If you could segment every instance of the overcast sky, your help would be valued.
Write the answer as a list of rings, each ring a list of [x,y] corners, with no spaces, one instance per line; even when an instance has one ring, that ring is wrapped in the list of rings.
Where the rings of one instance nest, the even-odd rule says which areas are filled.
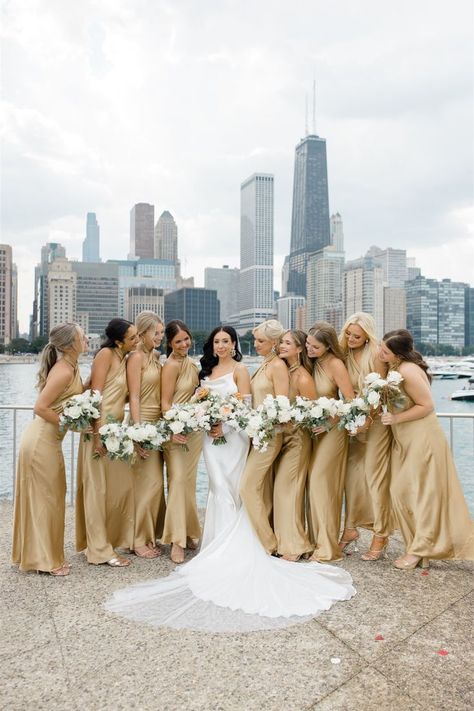
[[[343,216],[347,257],[356,258],[372,244],[406,248],[427,276],[473,282],[473,5],[471,0],[403,0],[396,3],[377,0],[116,0],[3,0],[3,37],[2,242],[12,244],[19,272],[21,330],[27,330],[33,290],[33,268],[46,241],[60,241],[71,258],[80,258],[87,211],[96,212],[101,227],[101,258],[126,258],[129,245],[129,211],[135,202],[154,203],[156,219],[166,208],[176,217],[179,233],[179,251],[185,276],[193,275],[202,286],[204,266],[239,265],[239,183],[256,170],[275,174],[275,286],[279,288],[282,259],[289,250],[294,147],[305,132],[305,93],[311,93],[313,74],[317,83],[316,132],[327,139],[330,208]]]

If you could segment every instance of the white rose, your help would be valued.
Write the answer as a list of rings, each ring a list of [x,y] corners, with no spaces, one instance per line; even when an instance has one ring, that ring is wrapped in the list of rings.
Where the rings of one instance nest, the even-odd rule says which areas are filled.
[[[76,419],[80,417],[82,413],[81,407],[78,405],[72,405],[64,409],[64,414],[68,417],[73,418],[71,419]]]
[[[379,373],[375,372],[371,372],[365,377],[364,382],[369,385],[380,379],[380,377]]]
[[[367,400],[372,407],[378,407],[378,406],[380,402],[380,395],[378,392],[374,391],[370,391],[367,397]]]
[[[119,451],[120,447],[120,440],[116,437],[108,437],[106,440],[105,444],[106,448],[109,452],[115,453]]]
[[[402,381],[403,379],[399,372],[391,370],[388,374],[386,379],[389,384],[394,385],[399,385]]]
[[[279,395],[275,397],[278,404],[281,408],[288,408],[290,403],[287,397],[282,395]]]
[[[275,419],[277,415],[277,409],[273,406],[271,406],[267,408],[266,413],[269,419]]]
[[[278,421],[281,423],[286,423],[290,421],[292,417],[292,413],[291,410],[286,409],[281,411],[278,417]]]
[[[323,409],[320,405],[316,405],[311,408],[310,413],[309,413],[312,418],[317,419],[321,418],[323,415]]]
[[[185,426],[183,422],[177,421],[172,421],[169,426],[171,431],[174,433],[172,434],[177,434],[181,433],[184,429]]]
[[[188,411],[184,410],[180,410],[178,413],[177,418],[179,420],[182,422],[188,422],[191,418],[191,413]]]
[[[344,415],[348,414],[351,410],[351,403],[347,403],[341,402],[338,406],[338,413]]]

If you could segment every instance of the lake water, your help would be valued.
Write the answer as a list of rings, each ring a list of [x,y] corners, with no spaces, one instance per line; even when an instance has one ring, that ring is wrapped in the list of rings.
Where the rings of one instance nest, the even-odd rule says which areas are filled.
[[[38,363],[0,363],[0,380],[1,404],[5,406],[12,405],[33,406],[36,396],[35,383]],[[454,420],[454,455],[458,471],[470,509],[474,516],[474,474],[473,470],[474,452],[474,420]],[[13,477],[13,412],[0,410],[0,498],[11,498]],[[464,413],[474,414],[474,402],[449,401],[449,394],[463,386],[464,380],[435,380],[432,387],[437,412]],[[199,465],[197,492],[199,506],[204,506],[207,495],[207,478],[203,460]],[[31,418],[33,413],[20,411],[17,415],[17,452],[22,430]],[[70,488],[71,441],[68,433],[63,445],[67,468],[68,487]],[[83,363],[81,367],[81,374],[85,377],[90,373],[90,363]],[[440,419],[446,433],[449,434],[449,420]],[[252,370],[252,362],[248,366]],[[76,436],[76,451],[78,441]]]

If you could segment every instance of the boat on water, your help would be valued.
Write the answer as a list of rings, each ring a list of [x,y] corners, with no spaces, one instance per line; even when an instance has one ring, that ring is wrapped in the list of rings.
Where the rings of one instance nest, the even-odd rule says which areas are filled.
[[[471,376],[466,384],[461,389],[454,392],[450,395],[450,400],[457,400],[474,401],[474,377]]]

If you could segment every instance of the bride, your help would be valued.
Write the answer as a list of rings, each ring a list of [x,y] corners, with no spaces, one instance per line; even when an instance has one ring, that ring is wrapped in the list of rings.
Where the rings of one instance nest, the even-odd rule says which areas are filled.
[[[239,496],[239,483],[246,461],[249,445],[247,436],[242,432],[228,432],[218,424],[205,438],[204,455],[209,478],[209,493],[202,545],[199,554],[166,577],[135,585],[116,591],[106,604],[108,610],[130,619],[144,621],[153,625],[225,632],[242,632],[283,627],[310,619],[337,601],[350,599],[355,593],[349,573],[336,567],[314,563],[295,563],[273,557],[265,551],[253,529]],[[239,352],[237,334],[231,326],[215,328],[205,343],[201,360],[201,385],[224,396],[237,392],[250,399],[250,379]],[[226,444],[213,446],[212,439],[224,435]]]

